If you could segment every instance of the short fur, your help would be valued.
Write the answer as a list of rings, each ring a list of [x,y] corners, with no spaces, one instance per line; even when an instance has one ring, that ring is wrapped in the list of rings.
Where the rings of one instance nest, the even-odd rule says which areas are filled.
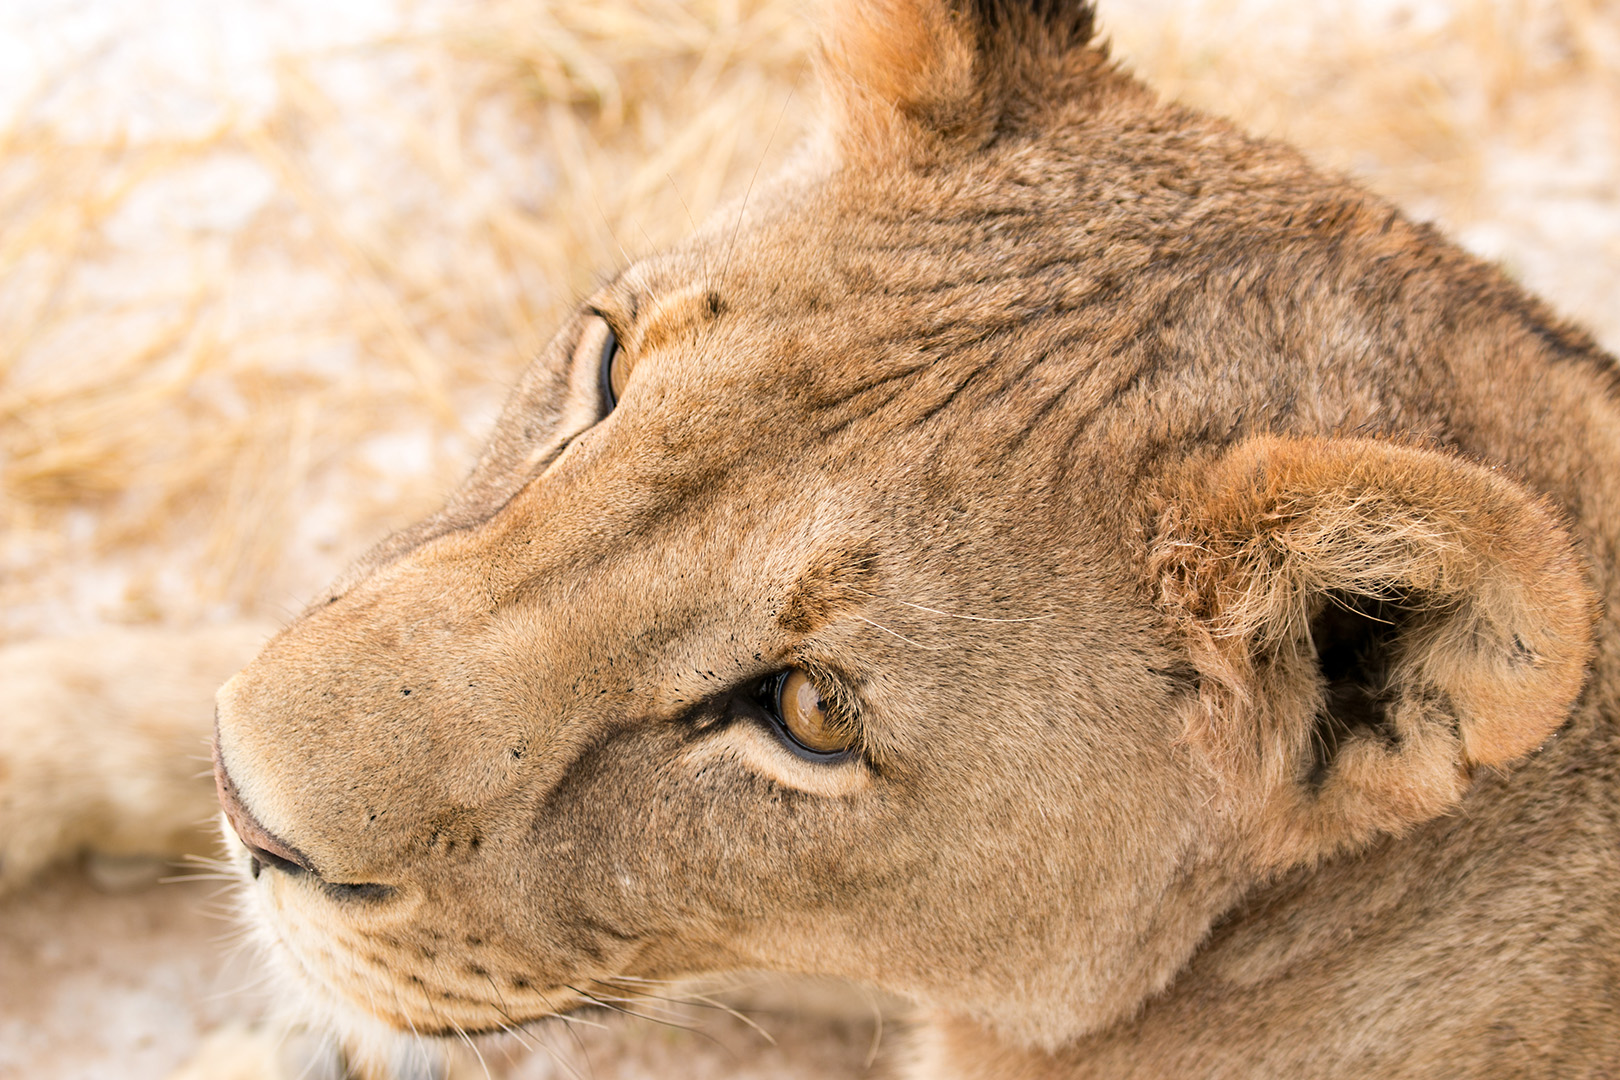
[[[1092,44],[1090,8],[1057,0],[861,0],[829,15],[827,133],[791,169],[672,252],[633,264],[591,298],[522,379],[478,467],[441,513],[382,545],[220,692],[218,746],[234,813],[262,850],[247,891],[283,962],[325,1011],[414,1031],[488,1030],[572,1009],[633,983],[748,967],[846,976],[912,996],[932,1018],[915,1051],[916,1077],[1606,1076],[1620,1058],[1620,836],[1614,545],[1620,537],[1620,382],[1614,360],[1491,267],[1292,151],[1151,95]],[[806,762],[737,703],[759,679],[793,665],[813,672],[859,738],[855,761]],[[604,419],[596,380],[607,320],[634,367],[621,402]]]

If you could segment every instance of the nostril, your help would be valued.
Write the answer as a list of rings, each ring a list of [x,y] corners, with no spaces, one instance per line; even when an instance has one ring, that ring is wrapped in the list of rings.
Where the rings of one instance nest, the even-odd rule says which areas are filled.
[[[255,879],[264,865],[292,874],[313,873],[314,868],[309,859],[296,849],[271,833],[254,817],[244,804],[234,783],[224,766],[216,733],[213,748],[213,760],[217,794],[222,808],[233,829],[250,852],[250,869]]]

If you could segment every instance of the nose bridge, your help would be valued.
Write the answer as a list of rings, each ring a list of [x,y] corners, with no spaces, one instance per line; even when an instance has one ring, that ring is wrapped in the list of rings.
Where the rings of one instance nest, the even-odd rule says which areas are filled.
[[[391,715],[413,718],[429,741],[442,737],[462,747],[501,741],[520,710],[534,723],[532,710],[561,711],[556,670],[578,665],[592,643],[610,641],[627,633],[623,596],[631,582],[613,565],[623,560],[621,531],[607,511],[592,512],[591,492],[571,483],[553,484],[547,479],[533,481],[482,522],[428,539],[360,580],[337,602],[309,613],[300,629],[321,655],[314,661],[329,679],[347,684],[351,693],[374,693]],[[369,669],[373,678],[355,678]]]
[[[435,539],[404,558],[394,574],[419,575],[419,592],[431,593],[461,613],[469,633],[477,634],[485,657],[499,657],[507,669],[469,674],[457,691],[482,694],[492,711],[519,699],[542,715],[531,715],[532,731],[564,757],[580,726],[621,706],[656,709],[669,674],[715,663],[713,653],[763,627],[762,583],[791,576],[784,550],[794,550],[803,522],[779,501],[736,486],[737,479],[695,491],[689,477],[674,475],[683,462],[654,461],[608,445],[594,461],[589,455],[573,467],[535,479],[478,526]]]
[[[433,536],[375,572],[373,586],[385,592],[406,578],[433,579],[431,590],[438,602],[468,618],[487,617],[504,608],[526,606],[544,621],[554,616],[563,621],[555,630],[572,634],[586,632],[582,619],[614,623],[613,612],[627,610],[621,599],[633,594],[643,598],[655,590],[688,588],[701,555],[725,545],[729,537],[695,519],[708,515],[712,523],[715,499],[725,477],[695,453],[648,455],[643,444],[645,432],[629,429],[605,433],[575,448],[577,452],[525,483],[477,523]]]
[[[366,576],[374,591],[383,592],[405,579],[439,578],[437,584],[427,590],[441,607],[458,609],[465,613],[492,611],[518,590],[531,589],[560,574],[577,573],[601,557],[614,531],[609,522],[623,507],[601,497],[573,470],[563,469],[529,479],[486,514],[462,526],[428,536]]]

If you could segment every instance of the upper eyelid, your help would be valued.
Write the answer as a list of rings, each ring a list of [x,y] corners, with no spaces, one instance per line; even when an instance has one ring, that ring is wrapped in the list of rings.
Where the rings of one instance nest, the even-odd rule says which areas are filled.
[[[619,339],[623,339],[634,326],[643,305],[639,294],[635,291],[624,288],[620,280],[616,279],[594,293],[582,305],[584,311],[603,320]]]
[[[625,338],[624,328],[620,316],[612,312],[594,305],[586,305],[584,311],[587,316],[593,316],[605,323],[609,331],[622,348]],[[583,325],[574,346],[576,350],[583,342],[589,327],[588,322]]]
[[[571,356],[577,357],[580,350],[593,335],[592,318],[599,320],[605,324],[614,341],[622,347],[624,338],[617,315],[593,305],[586,305],[580,310],[578,330],[572,334],[569,352]]]

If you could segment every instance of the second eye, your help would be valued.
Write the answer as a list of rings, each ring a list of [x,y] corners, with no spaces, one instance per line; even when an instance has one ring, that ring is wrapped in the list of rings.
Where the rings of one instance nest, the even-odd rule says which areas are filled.
[[[604,416],[615,408],[622,395],[629,376],[629,365],[613,330],[609,327],[600,356],[599,378],[604,407]]]

